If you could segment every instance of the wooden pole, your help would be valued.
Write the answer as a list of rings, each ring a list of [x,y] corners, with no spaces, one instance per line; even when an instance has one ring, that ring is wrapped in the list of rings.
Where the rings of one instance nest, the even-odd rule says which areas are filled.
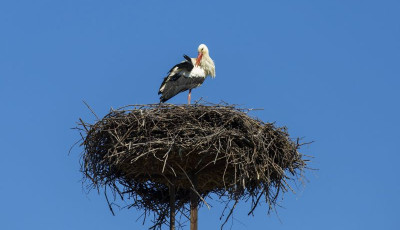
[[[198,198],[196,193],[192,188],[190,195],[190,230],[198,230]],[[197,189],[197,176],[193,174],[191,179],[194,186],[194,189]]]
[[[175,186],[174,184],[170,184],[169,188],[170,204],[170,230],[175,230],[175,196],[176,194],[175,190]]]

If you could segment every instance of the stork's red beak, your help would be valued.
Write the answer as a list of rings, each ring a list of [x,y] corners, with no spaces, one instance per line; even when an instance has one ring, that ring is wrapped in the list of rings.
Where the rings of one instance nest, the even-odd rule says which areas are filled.
[[[202,59],[203,54],[200,52],[199,51],[196,61],[196,66],[199,66],[200,64],[201,59]]]

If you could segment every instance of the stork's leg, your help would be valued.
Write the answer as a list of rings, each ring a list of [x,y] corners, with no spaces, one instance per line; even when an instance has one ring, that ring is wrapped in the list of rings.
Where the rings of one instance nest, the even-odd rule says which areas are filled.
[[[191,89],[189,89],[188,99],[188,103],[190,106],[191,96]]]

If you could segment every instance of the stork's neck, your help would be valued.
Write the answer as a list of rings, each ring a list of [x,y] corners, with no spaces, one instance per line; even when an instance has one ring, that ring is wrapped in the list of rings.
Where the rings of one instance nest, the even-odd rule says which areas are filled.
[[[200,62],[200,66],[203,67],[205,66],[203,65],[207,65],[207,64],[211,58],[210,57],[208,54],[203,54]]]
[[[204,54],[200,62],[200,67],[203,68],[207,76],[215,77],[215,68],[213,60],[212,60],[208,54]]]

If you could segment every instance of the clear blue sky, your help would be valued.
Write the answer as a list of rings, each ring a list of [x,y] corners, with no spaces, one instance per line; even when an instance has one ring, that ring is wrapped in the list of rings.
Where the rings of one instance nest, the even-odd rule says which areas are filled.
[[[315,156],[311,166],[321,170],[307,173],[308,184],[298,187],[297,194],[286,193],[277,215],[266,216],[266,206],[258,209],[255,217],[247,217],[248,205],[240,205],[234,216],[232,229],[397,229],[400,225],[399,134],[400,100],[400,2],[393,0],[372,1],[364,0],[332,1],[309,0],[239,1],[101,1],[44,1],[2,0],[0,4],[0,96],[1,100],[0,201],[0,229],[8,230],[21,229],[86,229],[144,229],[151,225],[135,221],[141,214],[134,210],[117,211],[115,217],[109,212],[104,197],[93,192],[88,195],[82,190],[79,157],[81,149],[75,148],[68,157],[68,149],[80,136],[72,128],[80,116],[87,121],[95,120],[81,101],[86,100],[101,117],[110,109],[129,104],[158,102],[157,90],[164,76],[171,66],[182,60],[183,53],[194,57],[199,43],[206,43],[215,62],[217,75],[214,80],[208,79],[202,87],[193,91],[192,99],[203,97],[212,102],[225,101],[245,106],[265,109],[252,114],[265,121],[276,121],[278,125],[286,125],[294,137],[300,136],[315,143],[303,149],[304,153]],[[214,206],[211,210],[200,209],[199,229],[215,229],[221,223],[218,219],[222,206],[211,201]],[[170,103],[186,103],[186,93],[172,99]]]

